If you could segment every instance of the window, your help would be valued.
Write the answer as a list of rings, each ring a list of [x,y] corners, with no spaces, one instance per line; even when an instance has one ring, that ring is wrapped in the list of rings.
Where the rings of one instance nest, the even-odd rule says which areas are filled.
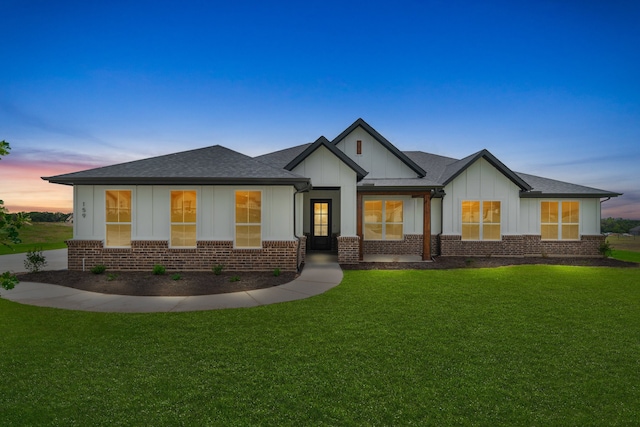
[[[579,202],[575,201],[541,201],[541,238],[544,240],[579,240]]]
[[[196,223],[197,199],[195,191],[180,191],[171,191],[171,236],[170,241],[172,247],[196,247]]]
[[[131,190],[108,190],[106,193],[106,247],[131,247]]]
[[[501,240],[501,201],[463,201],[461,206],[462,218],[462,240]]]
[[[403,201],[399,200],[374,200],[374,201],[364,201],[364,240],[403,240]]]
[[[235,214],[235,243],[236,247],[245,248],[250,248],[261,247],[261,191],[236,191],[235,195],[236,201]]]

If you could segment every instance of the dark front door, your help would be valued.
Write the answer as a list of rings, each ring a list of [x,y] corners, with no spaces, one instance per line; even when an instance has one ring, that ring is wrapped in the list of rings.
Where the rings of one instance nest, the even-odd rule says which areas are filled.
[[[310,248],[313,250],[331,250],[331,199],[316,199],[311,201],[311,241]]]

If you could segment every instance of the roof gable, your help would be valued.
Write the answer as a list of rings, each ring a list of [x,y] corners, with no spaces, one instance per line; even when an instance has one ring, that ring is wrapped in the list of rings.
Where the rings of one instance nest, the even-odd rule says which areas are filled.
[[[440,179],[443,185],[447,185],[479,159],[483,158],[488,162],[523,191],[530,191],[532,187],[517,174],[512,171],[505,165],[487,150],[484,149],[456,162],[451,163],[445,167]]]
[[[291,171],[303,161],[316,151],[319,147],[324,147],[344,163],[356,173],[358,181],[359,181],[369,173],[363,169],[344,153],[331,143],[323,136],[322,136],[310,145],[303,151],[286,165],[284,169]]]
[[[219,145],[181,152],[145,159],[71,173],[42,178],[50,182],[70,185],[83,184],[127,184],[131,185],[146,184],[188,184],[192,185],[207,184],[254,184],[259,183],[268,185],[291,184],[301,188],[308,185],[309,179],[286,170],[274,167]]]
[[[426,176],[425,170],[423,169],[397,148],[361,118],[359,118],[339,135],[331,141],[331,144],[335,146],[347,137],[352,132],[359,127],[361,128],[375,139],[379,143],[396,157],[403,163],[412,170],[420,177]]]

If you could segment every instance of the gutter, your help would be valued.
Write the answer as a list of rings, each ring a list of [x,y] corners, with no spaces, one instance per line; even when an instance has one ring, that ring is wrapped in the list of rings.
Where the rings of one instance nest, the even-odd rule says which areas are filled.
[[[296,196],[297,194],[309,191],[312,187],[309,182],[305,187],[300,189],[296,189],[293,195],[293,212],[294,216],[293,221],[293,234],[295,238],[296,238],[298,242],[298,246],[296,252],[296,271],[300,274],[300,258],[301,236],[296,235]]]

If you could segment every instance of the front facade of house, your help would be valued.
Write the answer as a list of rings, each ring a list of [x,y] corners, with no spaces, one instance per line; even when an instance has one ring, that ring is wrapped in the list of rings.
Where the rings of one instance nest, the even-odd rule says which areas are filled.
[[[224,265],[227,270],[296,270],[304,261],[306,250],[337,252],[340,264],[358,263],[372,254],[413,255],[427,261],[434,256],[597,256],[602,237],[600,233],[600,200],[620,194],[514,172],[485,150],[459,160],[418,151],[402,152],[360,118],[331,142],[322,136],[316,141],[254,158],[217,146],[47,178],[51,182],[74,186],[74,237],[69,243],[69,269],[80,270],[102,264],[113,270],[149,270],[157,263],[171,270],[209,270],[216,265]]]

